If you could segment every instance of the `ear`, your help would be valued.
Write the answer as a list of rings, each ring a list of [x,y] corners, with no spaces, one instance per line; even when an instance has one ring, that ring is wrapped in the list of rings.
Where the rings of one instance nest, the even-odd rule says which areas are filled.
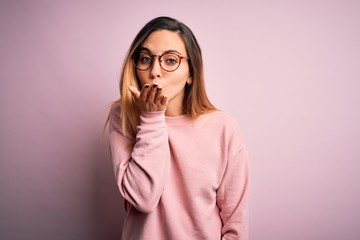
[[[192,77],[189,77],[186,82],[188,85],[192,84]]]

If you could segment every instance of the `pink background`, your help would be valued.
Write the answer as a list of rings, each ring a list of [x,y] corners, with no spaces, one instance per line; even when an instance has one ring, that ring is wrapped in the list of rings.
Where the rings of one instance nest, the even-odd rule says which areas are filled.
[[[135,34],[148,20],[161,15],[173,16],[186,23],[195,33],[203,49],[208,93],[214,104],[238,120],[250,152],[252,172],[250,215],[250,235],[252,240],[279,240],[360,239],[360,95],[360,2],[339,0],[319,1],[146,1],[77,1],[18,1],[2,0],[0,4],[0,111],[0,239],[119,239],[123,214],[121,199],[116,187],[108,151],[106,136],[102,136],[102,128],[106,115],[108,103],[118,97],[118,79],[123,58]]]

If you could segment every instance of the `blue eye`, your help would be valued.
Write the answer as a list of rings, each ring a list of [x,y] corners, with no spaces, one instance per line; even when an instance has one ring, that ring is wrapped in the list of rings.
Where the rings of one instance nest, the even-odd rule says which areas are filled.
[[[164,61],[164,62],[167,66],[171,66],[176,65],[179,63],[179,58],[174,54],[166,54],[162,56],[162,61]]]
[[[139,62],[142,64],[148,64],[152,62],[152,58],[148,56],[142,56],[141,58],[140,56]]]
[[[177,64],[177,60],[175,59],[167,59],[166,62],[166,64],[172,65]]]

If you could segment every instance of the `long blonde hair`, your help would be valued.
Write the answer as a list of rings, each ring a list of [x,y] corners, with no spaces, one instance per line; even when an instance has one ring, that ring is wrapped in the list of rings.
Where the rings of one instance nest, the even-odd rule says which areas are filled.
[[[173,32],[177,32],[184,42],[189,60],[189,67],[190,75],[192,78],[192,84],[185,86],[185,93],[183,101],[183,112],[188,115],[193,120],[202,114],[216,110],[209,100],[205,90],[202,55],[200,47],[192,31],[183,23],[175,19],[168,17],[158,17],[147,23],[139,32],[133,41],[128,52],[123,65],[120,81],[120,98],[113,103],[112,107],[120,105],[121,110],[119,118],[120,120],[121,131],[125,134],[129,134],[135,138],[140,119],[140,110],[136,105],[133,97],[128,89],[131,86],[136,86],[140,90],[140,85],[137,77],[135,68],[133,65],[133,58],[137,53],[148,36],[153,32],[159,30],[168,30]],[[110,113],[107,122],[109,121]]]

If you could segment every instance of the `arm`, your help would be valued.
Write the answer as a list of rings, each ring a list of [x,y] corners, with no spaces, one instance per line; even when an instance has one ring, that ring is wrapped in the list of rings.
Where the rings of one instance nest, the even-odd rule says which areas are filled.
[[[167,130],[165,122],[164,111],[159,112],[142,112],[140,116],[140,124],[136,138],[136,142],[132,150],[129,146],[131,139],[121,133],[119,124],[118,117],[110,116],[110,131],[109,140],[111,153],[117,184],[123,197],[127,201],[137,209],[142,212],[150,212],[155,208],[160,198],[169,172],[170,164],[170,159]]]
[[[217,192],[217,203],[220,209],[220,214],[223,222],[222,233],[222,240],[236,240],[234,239],[248,240],[248,199],[249,165],[247,152],[245,146],[242,147],[229,156],[227,165],[222,182]]]

